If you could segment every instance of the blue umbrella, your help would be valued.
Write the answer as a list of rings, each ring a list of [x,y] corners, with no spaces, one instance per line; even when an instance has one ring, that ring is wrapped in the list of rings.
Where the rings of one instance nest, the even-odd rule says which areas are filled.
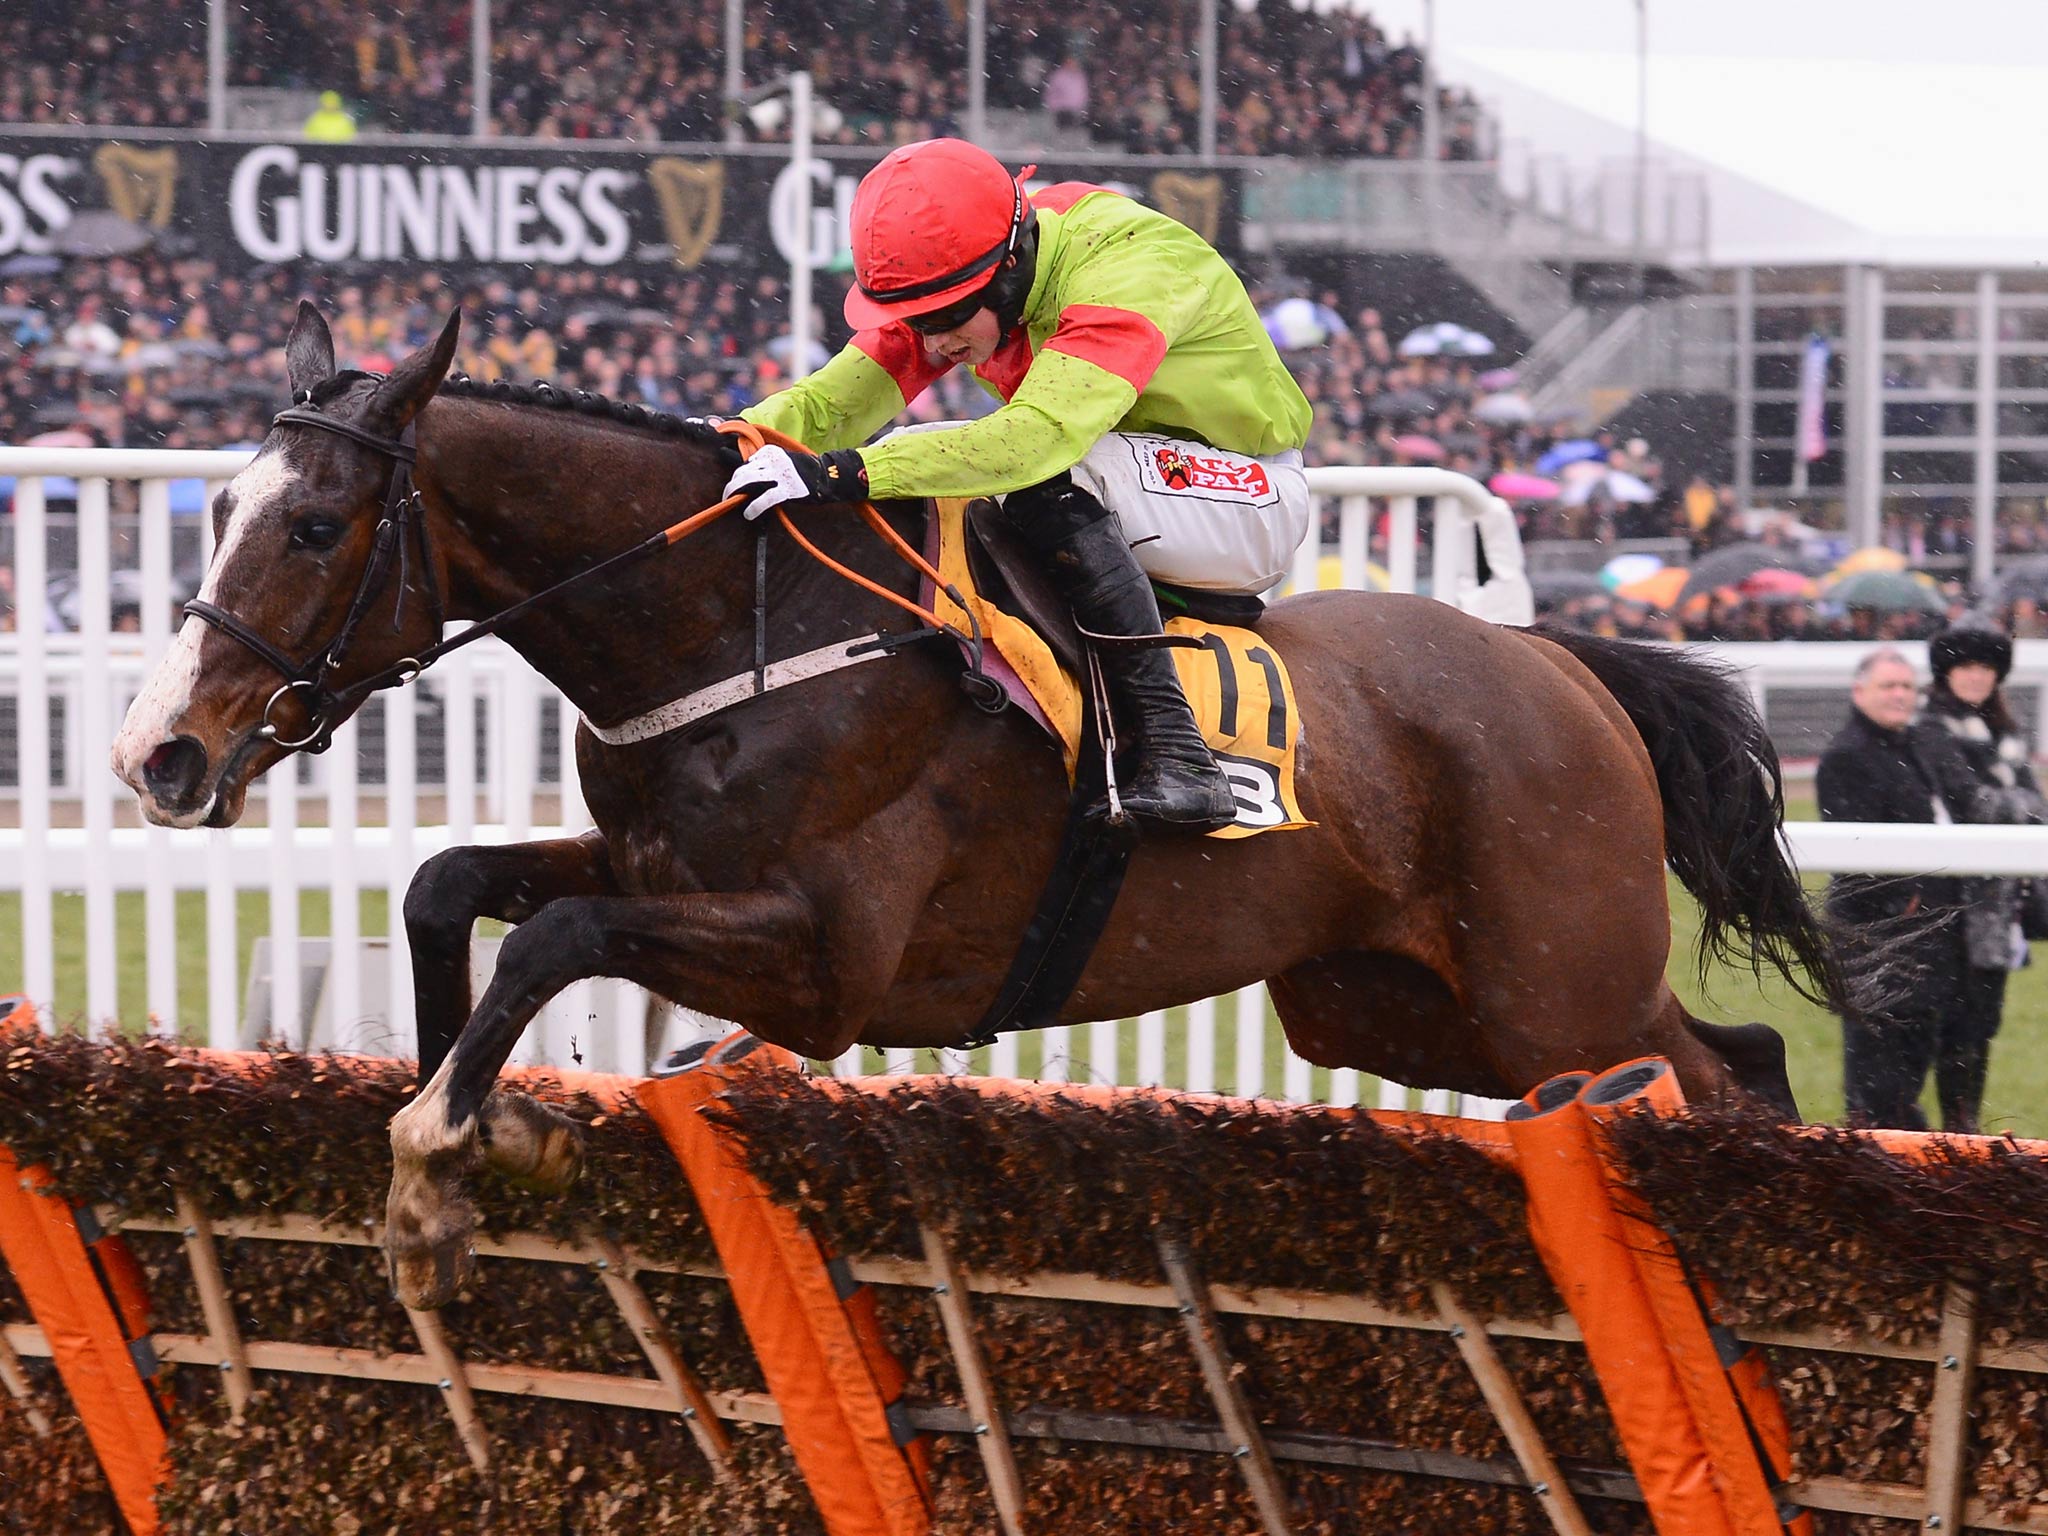
[[[168,484],[169,510],[173,515],[188,515],[202,513],[207,506],[206,483],[203,479],[189,478],[172,479]]]
[[[1589,439],[1576,439],[1556,444],[1537,461],[1536,473],[1552,477],[1567,465],[1575,462],[1604,459],[1608,451],[1599,444]]]

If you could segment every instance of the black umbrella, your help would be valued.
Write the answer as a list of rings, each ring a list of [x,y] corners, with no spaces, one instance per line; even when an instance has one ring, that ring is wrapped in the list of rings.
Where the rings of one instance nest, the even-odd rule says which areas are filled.
[[[1737,543],[1715,549],[1702,556],[1694,565],[1678,599],[1681,604],[1697,594],[1734,586],[1761,570],[1779,568],[1792,570],[1804,575],[1819,574],[1813,564],[1793,550],[1755,543]]]
[[[1597,573],[1571,569],[1529,571],[1528,578],[1533,594],[1538,601],[1561,602],[1575,598],[1604,595],[1607,590]]]
[[[57,251],[72,257],[99,258],[131,254],[149,246],[155,238],[154,230],[109,210],[91,210],[74,216],[55,236],[54,246]]]
[[[1411,390],[1388,391],[1373,397],[1368,408],[1371,414],[1382,417],[1410,416],[1433,413],[1438,407],[1435,397],[1423,391]]]
[[[2000,606],[2024,597],[2039,603],[2048,603],[2048,555],[2017,556],[2000,564],[1988,589],[1987,600],[1992,607]]]

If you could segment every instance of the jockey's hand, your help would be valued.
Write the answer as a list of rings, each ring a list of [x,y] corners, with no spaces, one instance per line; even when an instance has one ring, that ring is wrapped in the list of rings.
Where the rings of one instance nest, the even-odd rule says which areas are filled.
[[[723,494],[749,496],[743,512],[750,521],[780,505],[859,502],[867,498],[867,474],[858,450],[840,449],[821,455],[769,445],[753,455],[730,476]]]

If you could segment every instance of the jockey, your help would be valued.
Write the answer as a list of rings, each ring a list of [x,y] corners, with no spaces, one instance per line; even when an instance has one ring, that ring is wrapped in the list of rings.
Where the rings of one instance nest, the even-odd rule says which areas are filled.
[[[844,303],[853,341],[821,370],[742,413],[820,451],[762,450],[732,475],[725,493],[750,495],[749,518],[778,505],[921,497],[988,497],[1047,573],[1083,630],[1126,636],[1160,634],[1161,618],[1149,579],[1232,593],[1260,593],[1281,581],[1310,521],[1301,456],[1311,408],[1279,357],[1239,279],[1211,246],[1179,222],[1100,186],[1062,182],[1031,195],[992,155],[960,139],[936,139],[897,148],[862,180],[851,207],[855,284]],[[1102,664],[1138,744],[1123,805],[1146,820],[1206,831],[1235,819],[1230,783],[1205,745],[1164,648],[1103,647]],[[976,421],[905,430],[858,447],[938,378],[963,362],[1004,405]]]

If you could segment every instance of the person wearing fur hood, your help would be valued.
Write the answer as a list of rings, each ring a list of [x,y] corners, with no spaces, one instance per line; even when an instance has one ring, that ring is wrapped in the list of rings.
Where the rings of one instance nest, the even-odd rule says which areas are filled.
[[[1929,733],[1943,729],[1971,773],[1972,787],[1958,818],[1974,822],[2017,824],[2048,822],[2048,808],[2030,766],[2028,744],[2011,713],[2001,687],[2012,666],[2012,640],[1981,616],[1973,614],[1958,620],[1928,643],[1933,683],[1926,696],[1920,726]],[[2000,1026],[2008,972],[2027,962],[2020,931],[2027,881],[1986,876],[1959,881],[1968,964],[1964,994],[1936,1054],[1937,1095],[1945,1130],[1977,1133],[1992,1040]]]

